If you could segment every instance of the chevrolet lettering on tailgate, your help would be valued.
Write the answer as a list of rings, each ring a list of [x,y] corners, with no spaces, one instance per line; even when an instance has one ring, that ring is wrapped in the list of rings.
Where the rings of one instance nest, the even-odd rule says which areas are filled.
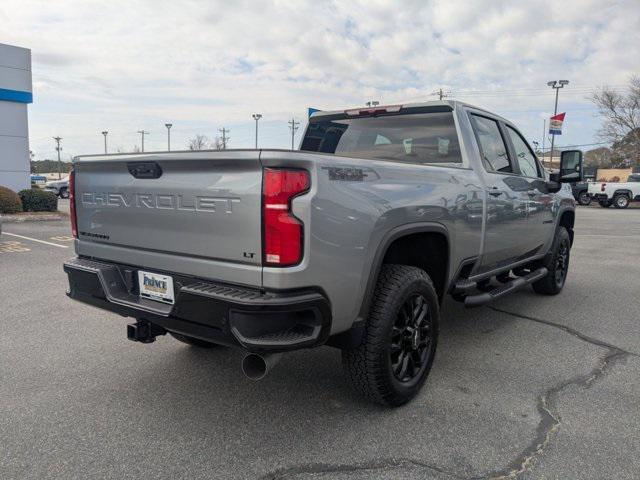
[[[100,192],[84,192],[79,196],[84,207],[106,207],[141,208],[208,212],[213,213],[221,211],[227,214],[233,213],[233,204],[238,204],[241,199],[230,197],[196,196],[189,196],[168,194],[136,193],[131,194]]]

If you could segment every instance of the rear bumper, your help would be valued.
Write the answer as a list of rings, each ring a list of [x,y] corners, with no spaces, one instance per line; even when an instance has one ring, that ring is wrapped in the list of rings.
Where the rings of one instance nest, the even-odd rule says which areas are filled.
[[[169,305],[138,297],[137,267],[79,258],[66,261],[63,267],[69,278],[68,297],[124,316],[146,320],[166,330],[225,345],[241,347],[252,352],[272,352],[287,351],[316,346],[325,343],[329,335],[331,324],[331,310],[328,299],[319,291],[309,290],[280,292],[266,291],[201,280],[165,272],[158,272],[173,276],[175,293],[175,305]]]

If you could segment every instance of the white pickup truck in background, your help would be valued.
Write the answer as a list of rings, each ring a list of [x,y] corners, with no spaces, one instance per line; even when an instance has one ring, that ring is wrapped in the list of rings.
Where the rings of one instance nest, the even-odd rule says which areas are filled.
[[[588,188],[588,194],[597,201],[602,207],[607,208],[612,205],[618,208],[624,209],[628,207],[631,201],[640,201],[640,174],[633,174],[628,177],[627,182],[597,182],[589,183]]]

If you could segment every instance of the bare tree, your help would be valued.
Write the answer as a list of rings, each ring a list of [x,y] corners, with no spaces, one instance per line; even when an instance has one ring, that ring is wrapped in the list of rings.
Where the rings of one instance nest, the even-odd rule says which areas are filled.
[[[611,161],[612,153],[610,149],[606,147],[599,147],[585,152],[584,157],[584,165],[589,166],[603,168],[607,168],[611,167]]]
[[[591,96],[591,100],[597,106],[600,115],[603,119],[603,123],[598,135],[604,140],[612,143],[613,156],[612,161],[616,165],[640,164],[640,77],[634,76],[629,80],[629,85],[625,94],[616,91],[609,87],[603,87]]]
[[[204,135],[199,134],[192,138],[188,140],[188,148],[193,151],[206,150],[208,146],[209,139]]]
[[[214,139],[214,141],[211,145],[211,149],[219,150],[223,150],[224,149],[224,145],[221,138],[218,136],[217,135]]]

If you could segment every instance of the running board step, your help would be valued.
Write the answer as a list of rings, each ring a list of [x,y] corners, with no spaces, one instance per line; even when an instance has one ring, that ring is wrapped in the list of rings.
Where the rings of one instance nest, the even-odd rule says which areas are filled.
[[[479,293],[475,295],[467,296],[464,301],[465,307],[470,308],[481,306],[501,297],[514,292],[546,276],[548,272],[547,268],[542,267],[524,276],[512,279],[512,280],[488,292]]]

